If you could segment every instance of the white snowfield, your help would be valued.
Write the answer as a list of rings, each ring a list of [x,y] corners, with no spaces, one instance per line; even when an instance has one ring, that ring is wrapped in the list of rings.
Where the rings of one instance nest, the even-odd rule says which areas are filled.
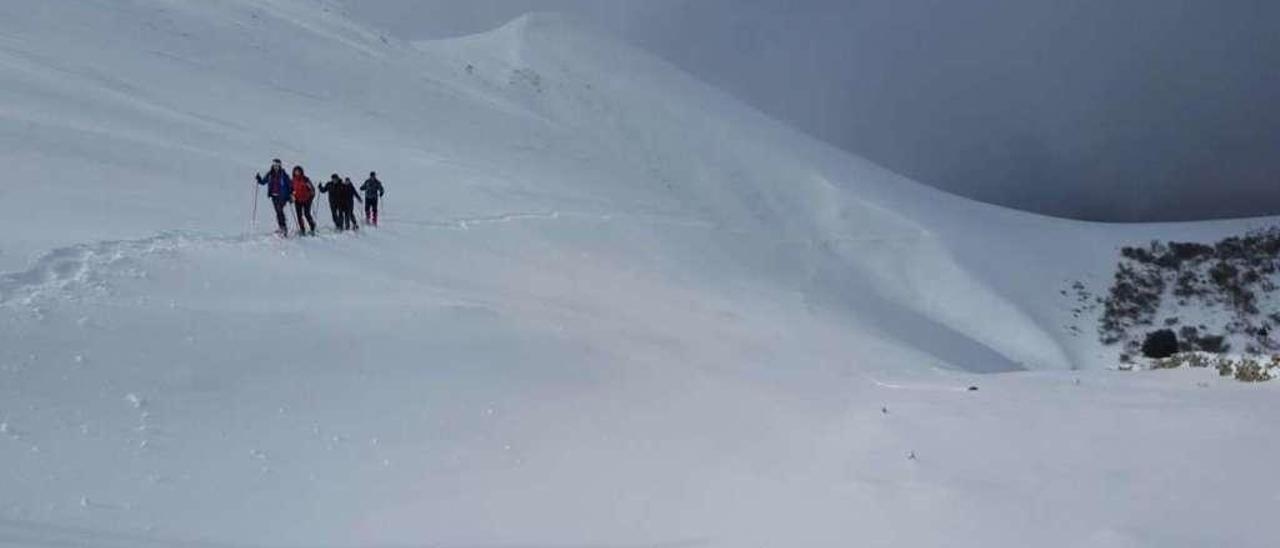
[[[1116,350],[1098,345],[1092,317],[1074,318],[1062,290],[1078,279],[1099,295],[1109,284],[1119,247],[1156,238],[1205,241],[1267,225],[1271,220],[1124,227],[1053,220],[970,202],[925,187],[799,134],[655,58],[560,16],[530,15],[482,36],[414,45],[386,37],[320,0],[0,0],[0,350],[0,547],[296,547],[1130,547],[1275,546],[1280,495],[1277,387],[1220,381],[1210,371],[1113,372]],[[277,240],[265,195],[252,222],[253,178],[274,157],[305,166],[318,183],[336,171],[360,183],[374,169],[387,186],[383,227],[333,234],[322,195],[315,213],[326,229],[318,238]]]

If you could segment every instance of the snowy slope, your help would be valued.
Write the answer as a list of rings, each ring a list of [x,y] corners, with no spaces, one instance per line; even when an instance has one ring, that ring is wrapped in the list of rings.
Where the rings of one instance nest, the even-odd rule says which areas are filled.
[[[1269,535],[1234,523],[1262,522],[1275,511],[1275,490],[1254,476],[1277,456],[1273,387],[1234,387],[1188,371],[1144,377],[1107,372],[1114,354],[1066,328],[1074,320],[1059,291],[1074,279],[1105,287],[1119,245],[1155,239],[1213,239],[1266,221],[1124,227],[1063,222],[977,204],[933,191],[796,133],[664,63],[561,16],[531,15],[487,34],[442,42],[406,44],[358,24],[333,3],[311,0],[0,2],[0,157],[12,181],[0,191],[0,545],[29,546],[1026,546],[1268,546]],[[285,242],[268,237],[268,205],[252,220],[253,176],[274,156],[307,166],[314,178],[376,170],[389,187],[383,228]]]

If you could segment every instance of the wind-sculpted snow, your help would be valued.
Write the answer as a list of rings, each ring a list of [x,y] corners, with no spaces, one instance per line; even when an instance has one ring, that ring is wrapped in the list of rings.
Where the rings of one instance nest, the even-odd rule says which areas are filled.
[[[562,17],[535,14],[480,36],[410,45],[351,21],[334,2],[309,0],[0,2],[0,160],[13,184],[0,190],[0,546],[356,547],[889,546],[1271,546],[1262,527],[1274,509],[1274,488],[1251,471],[1270,470],[1279,451],[1272,386],[1242,388],[1194,374],[1119,375],[1095,337],[1077,335],[1068,286],[1106,287],[1119,247],[1152,240],[1209,241],[1268,221],[1120,227],[1060,222],[946,196],[805,137],[653,57]],[[381,227],[283,240],[267,235],[275,216],[253,178],[273,156],[307,168],[314,181],[377,171],[387,187]],[[329,221],[323,194],[316,220]]]

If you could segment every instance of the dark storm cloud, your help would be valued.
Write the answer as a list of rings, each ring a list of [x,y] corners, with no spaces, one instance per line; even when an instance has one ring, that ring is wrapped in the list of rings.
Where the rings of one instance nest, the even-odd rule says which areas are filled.
[[[927,183],[973,198],[1057,215],[1110,220],[1164,220],[1280,213],[1280,32],[1280,1],[1084,0],[352,0],[353,10],[407,37],[431,37],[480,31],[529,10],[560,10],[585,16],[812,134]]]

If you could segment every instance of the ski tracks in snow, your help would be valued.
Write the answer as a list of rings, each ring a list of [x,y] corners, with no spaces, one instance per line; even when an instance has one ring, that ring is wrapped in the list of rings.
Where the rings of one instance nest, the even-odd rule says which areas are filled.
[[[41,297],[58,294],[75,295],[107,290],[108,275],[146,276],[139,264],[140,259],[156,256],[171,255],[185,249],[200,247],[241,245],[271,241],[275,237],[270,235],[234,236],[218,236],[179,231],[167,231],[151,237],[133,240],[117,240],[80,244],[55,249],[40,256],[24,271],[0,273],[0,306],[17,304],[29,305]],[[564,214],[557,212],[516,212],[493,215],[469,217],[440,221],[388,221],[394,223],[440,229],[466,230],[485,225],[551,220],[572,216],[581,217],[586,215]],[[609,220],[609,215],[593,215],[596,219]]]
[[[24,271],[0,273],[0,307],[15,305],[30,305],[42,297],[58,295],[74,296],[107,291],[109,277],[119,275],[141,277],[146,275],[140,264],[141,259],[176,254],[182,250],[203,247],[243,245],[273,241],[273,235],[220,236],[170,230],[148,238],[132,240],[117,240],[80,244],[55,249],[40,256]],[[441,220],[416,221],[388,219],[389,223],[436,229],[460,230],[465,231],[484,226],[527,222],[556,221],[569,218],[609,222],[623,216],[659,223],[704,226],[698,222],[671,219],[654,215],[570,213],[550,211],[546,212],[515,212]]]
[[[152,237],[135,240],[118,240],[76,245],[55,249],[39,257],[27,270],[9,273],[0,273],[0,306],[19,304],[29,305],[41,297],[56,294],[77,294],[106,291],[108,275],[132,275],[138,277],[146,275],[139,265],[139,260],[146,257],[172,254],[182,249],[203,245],[228,245],[248,242],[253,237],[225,237],[205,236],[181,232],[167,232]]]
[[[409,225],[437,229],[468,230],[472,228],[484,225],[505,224],[524,221],[542,221],[559,220],[563,214],[557,211],[541,213],[511,213],[488,216],[460,218],[448,220],[431,220],[421,221],[397,219],[387,219],[387,223]]]
[[[716,223],[694,219],[689,219],[658,213],[602,213],[551,211],[541,212],[519,212],[444,220],[417,221],[400,219],[389,219],[387,222],[441,229],[460,230],[465,231],[487,225],[498,225],[523,222],[574,220],[606,223],[627,220],[644,224],[705,228],[719,228]]]
[[[927,384],[906,384],[902,383],[886,382],[870,376],[863,374],[862,377],[871,384],[879,388],[898,391],[921,392],[944,392],[965,393],[973,391],[968,387],[972,385]]]
[[[97,548],[267,548],[258,544],[197,540],[187,540],[155,536],[145,532],[129,533],[11,519],[0,518],[0,547]],[[539,544],[465,545],[466,548],[696,548],[709,545],[710,539],[692,539],[676,541],[640,544],[618,543],[584,544]],[[425,543],[420,545],[396,545],[374,544],[368,546],[385,548],[464,548],[457,546]],[[292,548],[335,548],[322,544],[310,545],[297,545]]]

